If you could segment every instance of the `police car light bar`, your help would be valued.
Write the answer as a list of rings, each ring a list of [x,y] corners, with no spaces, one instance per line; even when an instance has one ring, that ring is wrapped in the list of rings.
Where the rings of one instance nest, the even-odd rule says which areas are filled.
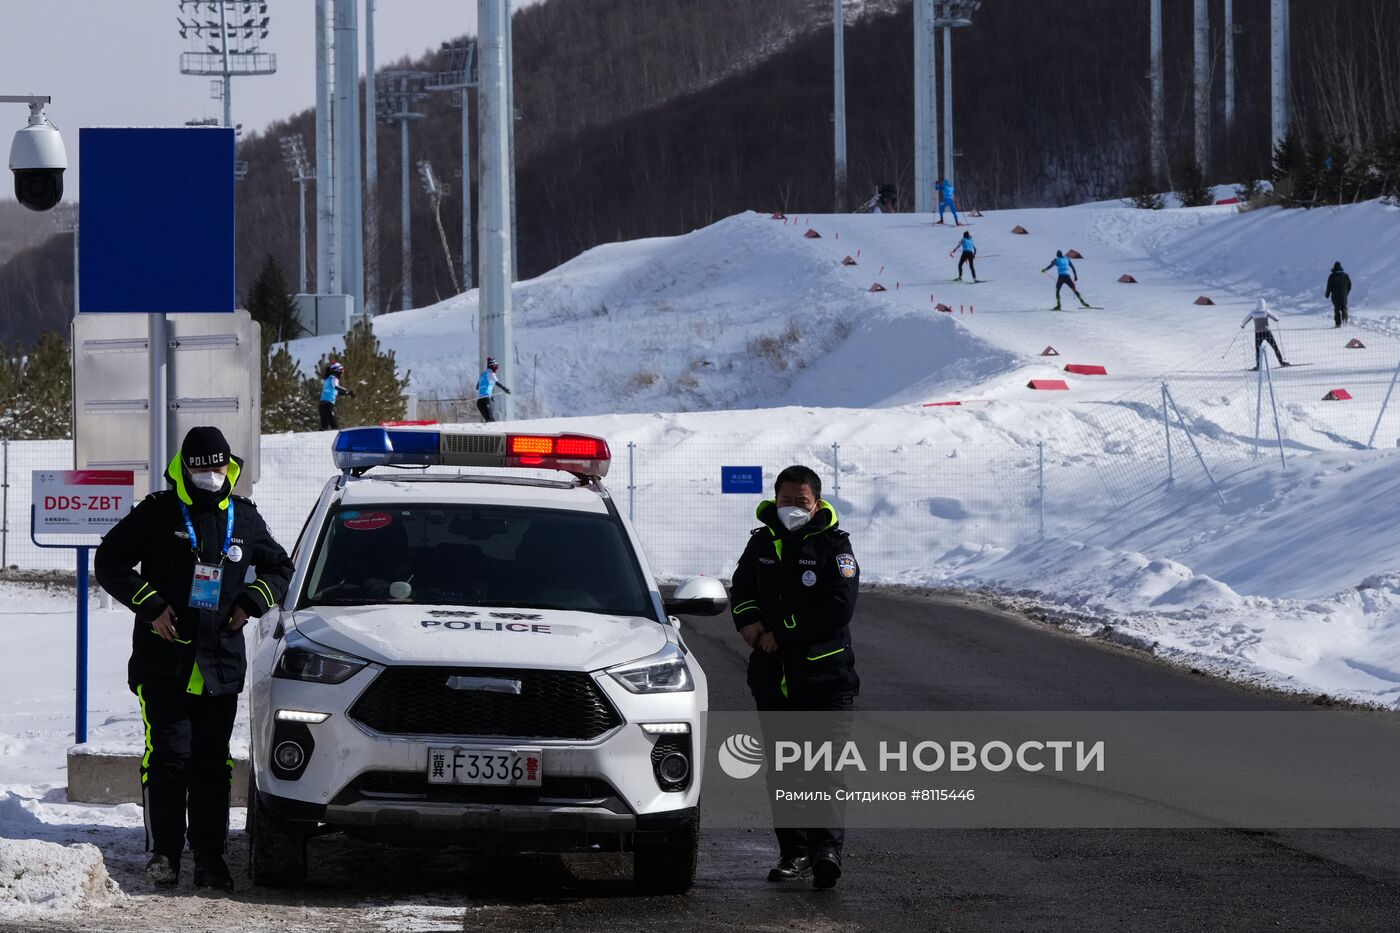
[[[342,470],[363,470],[377,466],[427,466],[434,465],[553,469],[588,477],[602,477],[607,475],[611,457],[607,442],[600,438],[574,434],[487,434],[366,427],[340,430],[332,446],[335,465]]]

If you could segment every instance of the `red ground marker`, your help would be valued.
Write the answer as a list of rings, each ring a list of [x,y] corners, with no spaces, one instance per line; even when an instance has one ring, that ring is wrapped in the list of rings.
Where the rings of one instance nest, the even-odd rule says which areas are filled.
[[[1329,391],[1321,400],[1350,400],[1354,397],[1344,388],[1338,388]]]
[[[1117,281],[1124,284],[1137,284],[1137,280],[1130,274],[1122,274]]]
[[[1082,364],[1068,364],[1063,368],[1068,372],[1083,375],[1107,375],[1106,367],[1100,365]]]
[[[1207,296],[1199,296],[1194,302],[1195,305],[1204,306],[1211,306],[1215,305],[1215,302]]]
[[[1018,235],[1028,235],[1029,231],[1021,225],[1018,225],[1013,228],[1011,232]]]
[[[1068,384],[1062,380],[1032,380],[1027,383],[1027,387],[1033,390],[1069,390]]]
[[[1072,248],[1066,252],[1066,257],[1072,259],[1084,259],[1084,256],[1080,252]]]
[[[1365,346],[1359,339],[1353,338],[1346,344],[1346,348],[1353,349],[1364,349]]]
[[[813,229],[809,228],[804,235],[806,239],[807,238],[815,239],[816,238],[821,238],[821,234]]]
[[[844,266],[854,266],[858,265],[857,261],[853,258],[848,255],[840,262]]]
[[[936,306],[936,310],[943,313],[952,313],[951,307],[947,305],[939,302]]]
[[[883,292],[888,290],[878,282],[872,284],[868,290],[870,292]]]
[[[1060,356],[1059,352],[1052,346],[1048,346],[1038,355],[1045,356]]]

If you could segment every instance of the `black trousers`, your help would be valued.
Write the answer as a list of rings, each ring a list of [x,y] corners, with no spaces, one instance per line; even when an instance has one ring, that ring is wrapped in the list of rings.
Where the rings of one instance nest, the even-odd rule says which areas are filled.
[[[336,429],[337,431],[339,427],[335,412],[335,407],[334,403],[322,401],[319,404],[320,430]]]
[[[1334,306],[1334,315],[1335,325],[1339,327],[1348,320],[1348,309],[1346,305]]]
[[[488,397],[477,398],[476,405],[482,417],[485,422],[494,422],[495,420],[492,404],[492,399]]]
[[[1068,285],[1075,294],[1078,295],[1077,287],[1072,277],[1068,275],[1058,275],[1055,288],[1057,304],[1060,299],[1060,292],[1062,287]]]
[[[750,660],[748,680],[759,713],[831,713],[819,729],[803,728],[796,730],[804,740],[831,741],[838,751],[849,735],[854,696],[848,692],[791,697],[783,692],[782,663],[778,655],[755,650]],[[801,813],[810,815],[816,825],[805,828],[775,827],[781,857],[817,856],[822,851],[834,851],[840,860],[844,845],[844,804],[815,801],[801,806]],[[769,760],[765,775],[775,823],[779,822],[779,810],[791,815],[795,804],[779,804],[775,796],[778,789],[802,791],[808,785],[798,776],[777,773],[773,760]],[[772,748],[772,735],[779,733],[795,738],[794,730],[783,722],[783,717],[760,716],[766,738],[764,746]],[[837,786],[823,775],[810,785],[831,791]]]
[[[190,694],[172,686],[147,684],[136,687],[145,727],[146,744],[140,772],[148,851],[165,855],[178,864],[187,837],[193,852],[222,855],[227,835],[233,764],[228,745],[238,706],[238,695],[204,696]]]
[[[1256,367],[1257,367],[1260,353],[1264,344],[1268,343],[1272,348],[1281,365],[1284,361],[1280,350],[1271,331],[1256,331],[1255,335],[1256,355]]]
[[[974,253],[965,250],[961,255],[958,266],[958,276],[962,276],[963,265],[966,263],[969,267],[972,273],[973,278],[976,279],[977,275],[975,270]]]

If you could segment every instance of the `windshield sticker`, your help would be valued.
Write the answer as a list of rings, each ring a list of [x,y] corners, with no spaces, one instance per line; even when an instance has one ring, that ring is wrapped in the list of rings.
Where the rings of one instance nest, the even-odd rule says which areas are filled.
[[[376,530],[387,526],[393,522],[393,516],[384,512],[361,512],[342,514],[342,526],[350,530]]]
[[[518,622],[490,622],[482,620],[471,622],[464,620],[420,620],[420,627],[426,630],[444,630],[461,631],[465,630],[522,633],[551,634],[551,628],[549,624]]]

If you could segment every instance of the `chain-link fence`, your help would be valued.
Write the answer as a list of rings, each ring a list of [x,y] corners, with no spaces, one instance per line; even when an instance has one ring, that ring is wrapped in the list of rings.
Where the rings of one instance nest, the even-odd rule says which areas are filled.
[[[1230,479],[1249,469],[1284,469],[1297,456],[1320,450],[1363,449],[1375,433],[1375,446],[1392,446],[1400,436],[1400,392],[1389,398],[1400,357],[1400,337],[1383,329],[1327,328],[1274,330],[1280,355],[1292,365],[1283,369],[1266,341],[1260,369],[1255,370],[1255,338],[1249,329],[1183,369],[1127,389],[1111,400],[1059,404],[1062,393],[1027,396],[1042,403],[981,410],[945,409],[923,434],[885,443],[833,439],[834,429],[805,444],[720,443],[715,435],[688,434],[672,443],[610,435],[615,459],[607,483],[637,529],[652,567],[663,576],[728,573],[779,470],[794,463],[813,467],[856,544],[867,576],[886,580],[923,579],[941,563],[960,560],[989,548],[1008,549],[1048,535],[1114,547],[1187,507],[1213,503],[1227,515]],[[329,455],[331,433],[263,437],[262,476],[253,493],[274,535],[291,550],[317,497],[334,472]],[[0,490],[3,494],[0,563],[24,569],[68,569],[69,554],[36,548],[29,538],[30,472],[71,468],[73,455],[69,441],[23,441],[0,446]],[[722,490],[722,467],[756,467],[761,480],[757,492],[738,494]],[[476,420],[437,410],[443,422]]]

